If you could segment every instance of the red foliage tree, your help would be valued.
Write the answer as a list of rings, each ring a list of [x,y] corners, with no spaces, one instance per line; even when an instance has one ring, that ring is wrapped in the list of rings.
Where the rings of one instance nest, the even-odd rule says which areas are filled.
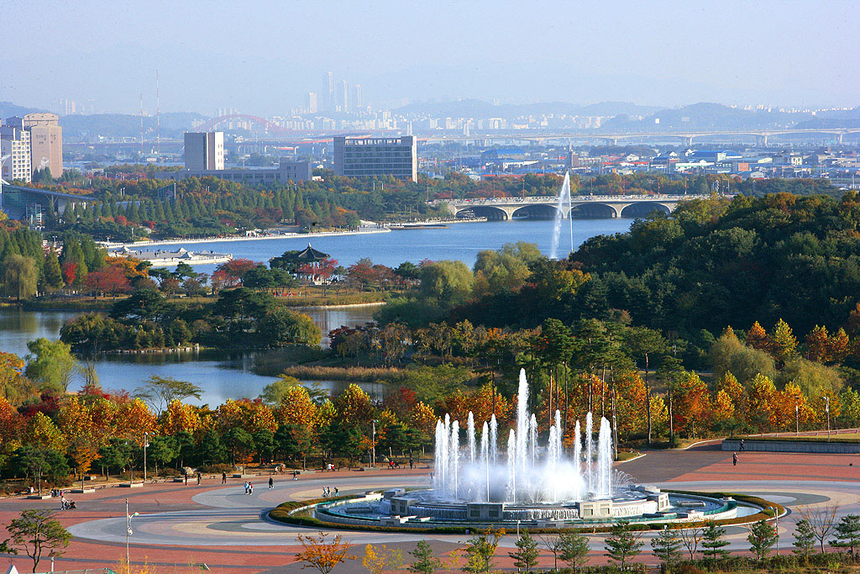
[[[66,285],[71,285],[75,281],[77,268],[77,263],[72,261],[66,261],[62,266],[62,274]]]
[[[120,267],[111,265],[99,269],[88,274],[84,282],[84,288],[96,297],[101,293],[115,296],[118,294],[130,292],[131,288],[129,281],[125,274],[124,270]]]
[[[248,259],[233,259],[233,260],[220,264],[212,276],[218,275],[220,280],[222,279],[226,287],[233,287],[237,286],[241,283],[244,276],[247,272],[262,264]]]

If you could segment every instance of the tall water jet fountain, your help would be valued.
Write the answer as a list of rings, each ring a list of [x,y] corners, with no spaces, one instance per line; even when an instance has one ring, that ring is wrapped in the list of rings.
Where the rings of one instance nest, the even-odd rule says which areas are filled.
[[[628,484],[624,474],[613,471],[612,429],[608,419],[587,413],[583,424],[574,421],[572,434],[567,432],[560,412],[556,410],[548,428],[541,429],[537,418],[529,409],[529,387],[525,372],[521,370],[517,398],[516,420],[509,424],[493,415],[487,420],[480,420],[470,411],[465,426],[447,415],[435,424],[435,454],[431,489],[408,491],[401,487],[355,500],[328,503],[317,508],[314,515],[326,521],[424,527],[444,525],[475,526],[525,524],[538,527],[588,526],[595,522],[611,522],[620,518],[659,522],[701,519],[706,510],[710,517],[721,516],[730,518],[738,515],[736,502],[696,495],[692,497],[662,492],[653,486]]]
[[[556,208],[556,212],[550,251],[550,259],[559,259],[559,254],[560,238],[562,231],[562,223],[566,213],[569,220],[570,248],[569,252],[574,251],[573,232],[572,204],[569,172],[566,172],[562,187],[559,193]]]

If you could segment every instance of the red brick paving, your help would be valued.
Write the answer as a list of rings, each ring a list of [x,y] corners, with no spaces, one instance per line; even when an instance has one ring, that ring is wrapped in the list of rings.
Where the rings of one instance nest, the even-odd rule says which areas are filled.
[[[717,450],[711,444],[682,451],[652,451],[645,457],[619,467],[641,482],[732,480],[769,480],[860,481],[860,456],[749,452],[740,454],[739,466],[731,466],[731,453]],[[189,564],[206,563],[213,571],[259,573],[299,572],[300,564],[291,564],[298,547],[270,546],[236,547],[200,547],[148,546],[131,544],[132,564],[148,563],[160,573],[200,572]],[[200,492],[222,486],[219,478],[204,480],[201,487],[193,480],[187,487],[181,483],[149,484],[142,489],[105,488],[93,494],[73,495],[80,510],[58,513],[58,519],[67,526],[81,522],[124,515],[126,496],[130,499],[133,511],[154,512],[199,509],[191,498]],[[106,567],[116,567],[125,555],[125,544],[120,544],[74,539],[63,557],[56,560],[56,570]],[[0,499],[0,523],[6,524],[24,508],[58,508],[59,500],[35,501],[18,498]],[[0,568],[5,569],[13,563],[22,571],[29,570],[29,558],[2,555],[0,559]],[[331,477],[334,486],[338,477],[356,477],[356,472],[339,471],[335,473],[309,475],[310,478]],[[508,557],[509,548],[499,550],[497,567],[512,568],[513,560]],[[456,549],[455,543],[431,541],[437,553],[448,554]],[[360,558],[337,570],[342,571],[361,571]],[[391,475],[426,474],[427,469],[391,471]],[[541,557],[541,566],[552,567],[552,556],[544,550]],[[412,543],[396,543],[389,546],[402,548],[406,560]],[[254,481],[262,486],[268,478],[264,476]],[[238,486],[243,479],[230,479],[229,483]],[[364,550],[356,548],[354,553],[360,557]],[[602,562],[603,558],[595,554],[595,562]],[[49,561],[42,564],[49,570]]]

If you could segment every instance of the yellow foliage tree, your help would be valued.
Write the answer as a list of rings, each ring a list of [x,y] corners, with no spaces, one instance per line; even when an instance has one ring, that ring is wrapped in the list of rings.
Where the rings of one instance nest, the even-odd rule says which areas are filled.
[[[185,404],[178,400],[173,400],[168,405],[161,417],[161,428],[164,434],[172,436],[180,432],[196,433],[201,427],[201,418],[199,413],[199,409],[192,405]]]
[[[699,436],[700,431],[707,430],[711,412],[710,396],[706,385],[696,373],[691,372],[679,381],[678,387],[675,393],[675,402],[673,413],[676,431],[691,436]]]
[[[39,448],[50,449],[65,452],[63,435],[52,420],[41,412],[38,412],[29,419],[22,437],[24,444]]]
[[[773,399],[776,393],[776,389],[772,380],[768,377],[761,374],[757,374],[750,383],[747,400],[746,423],[762,432],[766,430],[772,419]]]
[[[771,352],[771,343],[767,333],[757,320],[746,334],[746,344],[756,349],[768,352]]]
[[[306,388],[299,385],[293,385],[287,389],[280,403],[275,409],[275,418],[279,424],[287,424],[302,425],[311,428],[317,424],[318,411],[318,407],[312,400]]]
[[[713,407],[712,418],[714,423],[725,423],[733,419],[735,412],[735,407],[734,402],[727,391],[722,389],[717,391],[713,401]]]
[[[328,539],[329,534],[320,531],[319,536],[298,534],[297,538],[303,549],[296,554],[296,561],[306,563],[302,566],[316,568],[322,574],[328,574],[339,564],[343,563],[346,559],[346,554],[350,547],[348,543],[343,542],[341,534],[335,535],[333,539]]]

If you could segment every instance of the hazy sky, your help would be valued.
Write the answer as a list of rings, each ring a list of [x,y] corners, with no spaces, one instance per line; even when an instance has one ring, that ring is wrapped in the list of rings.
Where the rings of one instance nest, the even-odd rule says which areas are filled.
[[[396,106],[405,101],[464,97],[503,102],[565,101],[584,104],[612,100],[654,105],[680,105],[702,101],[787,106],[854,106],[860,104],[860,5],[857,1],[623,1],[425,1],[143,0],[139,2],[75,0],[3,0],[0,21],[5,39],[0,54],[0,99],[23,105],[56,108],[59,98],[73,99],[101,111],[137,112],[142,91],[147,112],[155,109],[155,69],[160,73],[161,111],[196,111],[209,115],[226,106],[259,115],[284,114],[303,104],[307,91],[321,92],[323,72],[331,70],[337,79],[362,84],[365,103]]]

